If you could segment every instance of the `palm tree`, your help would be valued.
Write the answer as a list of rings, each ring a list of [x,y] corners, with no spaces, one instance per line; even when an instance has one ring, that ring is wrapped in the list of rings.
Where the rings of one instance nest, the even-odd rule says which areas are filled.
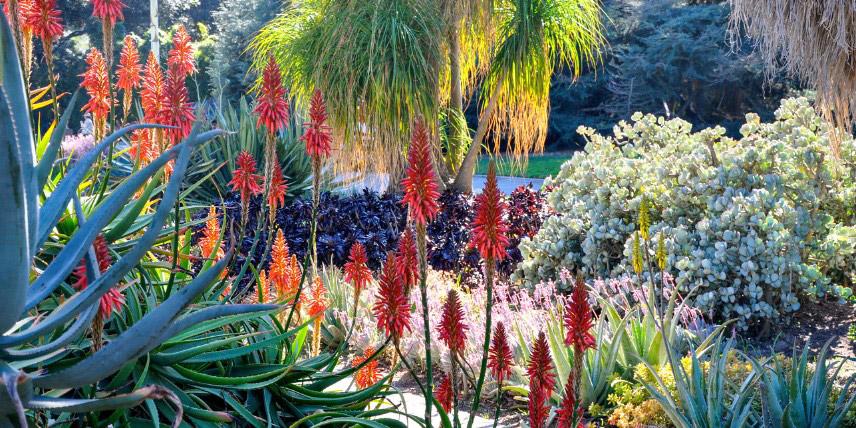
[[[841,129],[849,129],[856,120],[856,22],[856,4],[850,1],[830,0],[803,1],[799,0],[731,0],[732,12],[732,34],[736,37],[741,29],[754,39],[770,67],[783,67],[785,71],[816,89],[819,108],[826,118]],[[840,138],[831,138],[833,153],[838,157]]]
[[[422,114],[439,134],[442,122],[449,124],[445,151],[438,140],[436,153],[447,158],[440,169],[458,191],[471,191],[474,168],[483,143],[491,136],[495,150],[501,137],[508,141],[512,152],[521,159],[529,150],[543,148],[549,104],[550,77],[555,69],[566,66],[578,76],[584,62],[596,62],[603,40],[600,8],[597,0],[307,0],[290,4],[283,13],[266,26],[252,43],[255,71],[260,69],[272,53],[284,70],[285,83],[298,100],[306,100],[316,86],[323,91],[330,107],[332,127],[346,148],[336,157],[341,168],[390,172],[394,183],[404,166],[402,142],[408,141],[410,120]],[[480,118],[472,136],[462,116],[465,103],[478,90]]]

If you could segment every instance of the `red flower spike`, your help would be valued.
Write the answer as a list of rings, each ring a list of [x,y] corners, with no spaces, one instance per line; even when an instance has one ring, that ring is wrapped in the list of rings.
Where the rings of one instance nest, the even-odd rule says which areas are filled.
[[[464,313],[462,305],[456,290],[453,289],[449,291],[447,299],[443,306],[440,324],[438,329],[440,338],[449,348],[451,353],[459,355],[464,352],[466,344],[466,333],[469,328],[464,321]]]
[[[547,404],[548,392],[542,389],[537,389],[532,391],[531,389],[528,397],[529,423],[530,428],[546,428],[546,421],[549,415],[549,407]]]
[[[410,227],[406,227],[405,231],[401,236],[399,240],[396,254],[397,264],[396,268],[399,276],[402,280],[404,284],[406,294],[409,294],[409,290],[416,285],[420,278],[419,273],[418,259],[417,250],[414,233]]]
[[[564,311],[564,322],[566,330],[565,345],[574,347],[574,352],[582,353],[587,349],[593,349],[596,343],[595,339],[591,332],[593,325],[593,320],[592,311],[588,301],[587,293],[584,281],[578,277],[571,298]]]
[[[510,242],[507,235],[509,228],[504,219],[505,204],[502,200],[502,195],[497,186],[496,172],[494,163],[490,162],[486,185],[482,193],[476,197],[477,211],[472,226],[473,230],[470,248],[476,248],[484,260],[501,261],[507,256],[506,249]]]
[[[349,256],[349,260],[344,267],[344,277],[345,281],[350,282],[354,287],[355,295],[359,296],[364,288],[369,284],[372,278],[371,272],[367,265],[367,256],[365,248],[361,242],[357,241],[351,247]]]
[[[390,250],[383,266],[378,285],[377,299],[373,311],[377,320],[378,328],[387,335],[396,338],[401,338],[405,329],[410,332],[410,304],[405,294],[401,280],[395,272],[395,254]]]
[[[540,389],[545,391],[549,395],[555,387],[556,382],[549,347],[545,333],[541,331],[535,343],[532,354],[527,367],[527,375],[529,379],[530,392]]]
[[[47,46],[62,35],[63,31],[62,19],[60,18],[61,12],[57,9],[55,0],[32,0],[31,2],[19,4],[20,14],[22,17],[22,23],[28,26],[34,36],[40,37],[44,45]]]
[[[117,80],[116,87],[127,92],[140,86],[142,66],[139,62],[139,52],[133,38],[129,35],[125,37],[122,50],[121,49],[119,64],[117,68]]]
[[[167,63],[169,67],[176,67],[182,73],[186,75],[192,75],[197,72],[195,56],[195,48],[192,46],[190,37],[183,25],[179,25],[175,33],[173,40],[173,48],[169,51]]]
[[[439,209],[438,199],[440,195],[436,181],[436,176],[431,159],[431,148],[428,134],[422,119],[416,121],[409,152],[409,165],[406,178],[402,180],[402,187],[406,190],[402,202],[408,205],[411,218],[414,223],[423,225],[435,218]]]
[[[244,150],[239,155],[236,162],[239,167],[233,173],[233,179],[229,184],[233,187],[233,191],[240,192],[242,201],[247,202],[250,195],[256,195],[262,193],[262,188],[259,183],[262,178],[256,173],[256,161],[248,151]]]
[[[434,397],[440,404],[445,412],[449,413],[452,409],[454,399],[451,381],[450,376],[447,375],[434,391]]]
[[[124,302],[124,297],[118,289],[113,287],[101,297],[99,304],[99,311],[103,319],[109,318],[114,310],[118,311]],[[93,243],[99,272],[103,274],[111,267],[112,260],[107,243],[103,236],[99,234]],[[78,279],[72,286],[78,290],[84,290],[88,285],[86,274],[85,260],[81,260],[81,264],[73,270],[73,275]]]
[[[326,107],[326,103],[320,90],[316,88],[310,101],[310,106],[309,113],[310,121],[304,124],[305,131],[300,140],[306,142],[306,153],[313,158],[325,158],[330,155],[332,139],[330,133],[330,127],[324,124],[327,118]]]
[[[189,96],[189,92],[185,84],[185,74],[178,68],[174,66],[170,66],[167,73],[166,82],[164,88],[164,98],[165,104],[158,113],[158,121],[162,124],[176,127],[178,129],[169,129],[165,131],[173,145],[189,135],[195,118],[194,111],[192,105],[188,100]]]
[[[288,186],[283,183],[284,179],[279,163],[277,161],[274,165],[270,191],[268,197],[268,203],[270,211],[273,213],[280,207],[284,206],[286,191],[287,193]]]
[[[367,363],[361,368],[357,370],[354,379],[358,389],[365,389],[371,387],[382,379],[382,377],[378,370],[378,363],[375,358]],[[370,358],[376,351],[370,347],[365,349],[364,356],[355,357],[352,363],[352,367],[356,367],[362,364]]]
[[[136,161],[139,158],[142,164],[146,165],[155,159],[159,154],[152,137],[152,133],[147,130],[141,129],[134,132],[131,138],[132,145],[129,149],[129,153],[132,159]]]
[[[320,277],[315,277],[314,282],[314,287],[310,290],[309,295],[306,300],[306,304],[308,309],[308,313],[310,317],[314,317],[325,312],[329,304],[327,297],[327,291]]]
[[[159,112],[163,109],[166,104],[165,90],[162,70],[154,54],[150,52],[144,71],[144,75],[142,89],[140,92],[141,102],[144,112],[144,121],[150,123],[157,123]]]
[[[118,0],[90,0],[94,7],[93,15],[103,22],[110,22],[111,25],[115,25],[117,20],[124,20],[122,9],[128,6]]]
[[[258,114],[259,118],[257,123],[257,127],[263,125],[267,128],[269,132],[273,133],[285,128],[289,115],[289,106],[285,97],[285,89],[282,84],[282,78],[281,71],[273,56],[271,56],[268,63],[263,72],[261,91],[261,95],[258,100],[254,113]]]
[[[511,368],[514,363],[512,349],[508,343],[506,331],[503,322],[498,322],[489,351],[489,356],[488,367],[492,376],[497,380],[497,384],[501,385],[503,381],[507,379],[511,376],[512,372]]]
[[[582,409],[577,409],[576,402],[576,395],[573,371],[571,371],[566,384],[565,393],[560,407],[556,412],[558,420],[558,428],[582,428],[583,426],[581,422],[580,422],[583,411]]]
[[[99,50],[93,47],[89,52],[86,59],[89,68],[83,75],[84,78],[83,85],[90,97],[90,101],[83,107],[83,110],[92,114],[94,120],[102,119],[106,119],[111,107],[109,102],[110,90],[110,84],[105,61],[103,56]]]

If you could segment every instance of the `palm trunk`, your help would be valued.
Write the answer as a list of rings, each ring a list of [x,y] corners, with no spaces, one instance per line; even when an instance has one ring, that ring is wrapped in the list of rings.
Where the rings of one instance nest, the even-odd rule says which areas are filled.
[[[447,155],[447,169],[450,176],[454,174],[461,160],[460,155],[463,143],[463,133],[466,129],[461,127],[463,115],[463,107],[460,58],[461,60],[460,32],[461,19],[453,19],[449,34],[450,56],[450,97],[447,120],[450,130],[448,135],[449,151]]]
[[[497,82],[492,95],[480,118],[476,132],[472,142],[453,182],[451,188],[460,192],[469,193],[473,192],[472,181],[479,152],[488,130],[488,125],[498,102],[499,91],[504,80],[504,76],[500,76]]]

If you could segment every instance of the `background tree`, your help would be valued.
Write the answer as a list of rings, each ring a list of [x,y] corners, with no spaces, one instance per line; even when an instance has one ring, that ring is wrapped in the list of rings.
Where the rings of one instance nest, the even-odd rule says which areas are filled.
[[[542,149],[546,135],[550,82],[554,69],[564,66],[577,76],[585,63],[597,60],[599,47],[603,42],[600,6],[596,0],[475,0],[460,2],[445,0],[380,0],[375,2],[318,0],[292,3],[259,33],[252,45],[256,72],[271,53],[286,70],[284,78],[293,95],[304,102],[316,86],[324,92],[331,110],[331,124],[346,148],[336,155],[341,170],[388,171],[396,184],[403,168],[403,151],[411,119],[420,114],[438,131],[441,120],[450,124],[446,150],[441,148],[440,139],[435,139],[435,153],[446,155],[445,174],[458,190],[471,191],[472,177],[479,150],[490,135],[495,150],[503,140],[513,154],[522,155],[532,149]],[[471,142],[460,113],[477,87],[480,117]],[[450,107],[441,116],[441,107]]]

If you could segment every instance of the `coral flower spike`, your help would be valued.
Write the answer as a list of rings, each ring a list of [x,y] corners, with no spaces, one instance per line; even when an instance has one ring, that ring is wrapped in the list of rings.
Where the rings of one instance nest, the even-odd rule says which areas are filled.
[[[114,310],[119,310],[124,302],[124,297],[118,289],[114,287],[101,297],[100,302],[99,312],[103,319],[109,318]],[[93,244],[100,273],[106,272],[111,267],[112,259],[105,238],[99,234]],[[73,275],[78,279],[73,285],[74,289],[81,290],[86,289],[88,282],[86,275],[86,269],[85,262],[81,259],[81,264],[73,270]]]
[[[530,384],[530,392],[534,389],[540,389],[552,392],[556,384],[555,375],[553,370],[550,352],[545,333],[541,331],[535,343],[532,354],[527,367],[527,374]]]
[[[595,347],[595,339],[591,332],[593,325],[593,320],[592,311],[588,301],[587,293],[584,281],[578,277],[571,298],[564,311],[564,323],[567,331],[565,339],[565,345],[573,347],[576,354]]]
[[[402,187],[406,190],[402,202],[408,205],[412,221],[417,224],[424,225],[435,218],[439,209],[438,199],[440,195],[436,181],[436,176],[431,158],[431,148],[427,131],[424,124],[424,120],[420,117],[416,122],[409,151],[409,166],[407,170],[407,175],[402,182]]]
[[[344,271],[344,279],[352,284],[354,288],[355,300],[357,300],[363,289],[368,285],[372,278],[370,270],[367,265],[367,256],[365,248],[361,242],[357,241],[351,247],[349,257],[349,261],[345,264]]]
[[[268,204],[271,216],[271,224],[273,224],[277,208],[284,207],[285,197],[288,187],[284,182],[284,179],[279,162],[274,162],[270,187],[270,191],[268,195]]]
[[[189,92],[185,82],[185,75],[181,69],[174,65],[171,65],[168,70],[164,90],[164,98],[165,104],[158,113],[158,119],[161,124],[173,126],[177,129],[167,129],[171,144],[176,144],[183,138],[187,137],[190,133],[195,116],[192,105],[189,101]]]
[[[499,322],[495,331],[489,352],[489,358],[488,367],[492,376],[496,379],[498,385],[502,385],[502,382],[510,377],[512,373],[513,357],[512,351],[510,345],[508,344],[506,331],[503,323]]]
[[[83,76],[84,78],[83,85],[90,97],[89,101],[82,109],[92,115],[95,126],[95,137],[97,141],[104,137],[106,120],[110,110],[110,87],[109,78],[105,61],[103,56],[99,50],[94,47],[90,49],[85,62],[90,66]]]
[[[438,329],[440,338],[449,348],[451,353],[461,356],[465,350],[466,340],[466,333],[469,328],[464,321],[464,313],[462,305],[456,290],[450,289],[447,299],[442,308],[442,312],[440,324]]]
[[[61,12],[57,9],[55,0],[34,0],[25,8],[21,7],[21,13],[24,19],[24,23],[30,27],[33,35],[41,38],[44,46],[48,46],[55,40],[62,35],[63,31],[62,19],[60,18]]]
[[[566,384],[565,393],[560,408],[555,412],[558,419],[558,423],[557,428],[582,428],[583,426],[580,420],[583,412],[582,409],[577,409],[575,383],[573,371],[569,373],[569,376]]]
[[[167,64],[171,67],[176,67],[178,70],[186,75],[194,75],[197,71],[195,56],[195,48],[192,46],[190,37],[183,25],[179,25],[175,33],[173,40],[173,48],[169,51]]]
[[[94,6],[93,15],[104,22],[108,22],[114,26],[117,20],[124,20],[122,9],[128,6],[118,0],[91,0],[91,2]]]
[[[418,255],[415,237],[412,228],[406,227],[405,231],[400,237],[396,254],[397,262],[397,271],[404,284],[405,290],[405,294],[409,295],[411,288],[417,284],[420,278],[419,273]]]
[[[129,35],[125,37],[120,55],[120,60],[117,69],[117,81],[116,86],[123,91],[123,111],[126,122],[130,109],[132,100],[133,90],[140,86],[142,66],[139,62],[139,52],[133,38]]]
[[[238,167],[233,173],[233,179],[229,184],[233,187],[233,191],[240,192],[242,201],[247,201],[250,195],[257,195],[261,193],[262,189],[259,183],[262,178],[256,173],[256,161],[248,151],[244,150],[239,155],[236,162]]]
[[[448,413],[452,410],[453,403],[454,401],[453,390],[450,376],[447,375],[434,391],[434,397],[440,404],[444,411]]]
[[[285,94],[285,89],[282,84],[282,78],[281,71],[273,56],[271,56],[268,63],[263,72],[261,90],[261,94],[254,112],[259,116],[257,126],[265,126],[269,132],[274,133],[285,128],[289,115],[289,108],[287,100],[284,98]]]
[[[390,250],[383,266],[378,286],[377,299],[374,308],[374,314],[377,320],[378,328],[385,334],[397,340],[401,338],[405,329],[410,331],[410,304],[404,292],[401,280],[395,272],[395,254]]]
[[[309,113],[310,121],[304,124],[305,131],[300,140],[305,142],[306,146],[306,153],[310,156],[317,159],[329,157],[331,149],[331,141],[330,128],[325,123],[327,118],[326,105],[321,90],[316,88],[310,101],[310,108]]]
[[[329,304],[327,297],[327,291],[320,277],[316,276],[314,281],[315,285],[310,291],[307,301],[308,313],[310,317],[314,317],[313,343],[314,355],[320,354],[320,350],[321,324],[323,319],[323,315]]]
[[[367,362],[362,367],[358,369],[354,377],[355,383],[359,389],[363,389],[368,388],[380,381],[382,377],[378,369],[378,363],[376,359],[374,359]],[[355,357],[352,363],[352,367],[358,367],[369,359],[376,351],[371,347],[367,347],[364,352],[364,356]]]
[[[509,228],[504,219],[505,204],[502,200],[502,195],[497,186],[495,163],[491,160],[487,177],[486,185],[482,193],[478,195],[477,200],[478,209],[472,225],[473,229],[473,236],[470,247],[478,250],[484,260],[501,261],[507,256],[506,248],[510,242],[507,235]]]

